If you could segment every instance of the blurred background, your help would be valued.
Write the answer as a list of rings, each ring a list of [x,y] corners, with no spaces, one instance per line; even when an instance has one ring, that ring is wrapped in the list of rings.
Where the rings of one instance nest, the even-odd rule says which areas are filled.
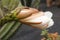
[[[26,6],[35,8],[42,11],[51,11],[53,14],[53,19],[55,23],[52,27],[51,27],[46,30],[50,30],[48,31],[53,33],[56,32],[58,32],[60,35],[60,0],[20,0],[23,5]],[[41,40],[42,36],[39,34],[41,34],[41,30],[36,28],[33,28],[30,26],[23,24],[22,27],[19,28],[16,32],[9,40]]]

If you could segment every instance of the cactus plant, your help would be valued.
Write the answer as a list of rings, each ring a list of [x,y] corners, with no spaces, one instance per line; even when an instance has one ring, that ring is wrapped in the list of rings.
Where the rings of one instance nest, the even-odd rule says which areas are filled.
[[[13,11],[15,8],[19,6],[21,7],[22,6],[20,0],[2,0],[0,1],[0,38],[1,40],[6,40],[9,39],[10,36],[18,29],[19,26],[22,26],[20,25],[20,22],[16,22],[16,21],[14,21],[14,17],[12,16],[12,19],[11,18],[10,16],[12,15],[11,11]],[[11,15],[7,15],[7,14],[11,14]],[[10,20],[10,22],[6,22]],[[11,34],[10,31],[11,31]],[[11,21],[11,20],[13,20]],[[9,36],[7,37],[7,36]],[[15,12],[14,13],[15,13]],[[7,16],[6,15],[7,15]],[[8,16],[9,16],[9,17]]]
[[[46,26],[52,26],[54,22],[53,22],[53,20],[51,19],[51,17],[50,18],[48,18],[48,16],[45,15],[45,16],[43,15],[44,12],[42,12],[36,9],[34,9],[34,8],[38,8],[38,6],[40,2],[40,0],[35,0],[34,1],[32,0],[32,4],[31,4],[31,7],[34,7],[34,8],[30,8],[30,7],[24,7],[24,6],[22,6],[22,4],[21,4],[21,0],[2,0],[0,1],[0,11],[1,13],[0,14],[1,16],[0,16],[1,18],[0,18],[0,26],[3,26],[0,28],[0,38],[1,40],[8,40],[10,36],[11,37],[13,33],[15,33],[15,32],[19,28],[19,26],[21,26],[22,23],[29,24],[33,26],[37,26],[38,28],[42,28],[43,29],[47,28]],[[43,33],[41,34],[48,39],[47,40],[51,40],[48,36],[47,34],[49,33],[46,30],[43,30]],[[45,20],[48,25],[45,24],[45,25],[43,25]],[[27,0],[24,0],[25,6],[26,6],[26,2]],[[51,14],[50,16],[52,16],[52,13],[49,12],[49,14]],[[38,21],[36,21],[36,18],[33,17],[37,17],[37,19]],[[41,20],[39,20],[39,16]],[[43,20],[42,20],[42,17],[43,17]],[[58,38],[57,40],[59,40]],[[50,23],[50,24],[47,23]],[[41,25],[38,25],[41,24]],[[29,18],[29,17],[31,17]],[[47,20],[47,19],[49,19]],[[43,22],[41,23],[41,22]],[[35,25],[35,24],[37,24]],[[52,24],[50,25],[50,24]],[[42,15],[43,15],[43,16]],[[41,16],[42,16],[42,17]],[[46,18],[46,19],[45,18]],[[35,19],[35,20],[34,20]],[[40,26],[40,27],[39,27]],[[47,35],[47,36],[46,36]]]

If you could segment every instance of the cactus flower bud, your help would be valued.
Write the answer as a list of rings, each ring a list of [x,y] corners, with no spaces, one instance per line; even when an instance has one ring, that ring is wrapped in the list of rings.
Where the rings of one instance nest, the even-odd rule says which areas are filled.
[[[48,11],[44,12],[43,11],[39,11],[36,9],[32,8],[28,8],[26,9],[22,9],[17,16],[17,18],[20,18],[19,22],[20,21],[21,22],[32,26],[35,27],[42,29],[51,27],[54,23],[54,22],[52,18],[53,14],[52,13]]]

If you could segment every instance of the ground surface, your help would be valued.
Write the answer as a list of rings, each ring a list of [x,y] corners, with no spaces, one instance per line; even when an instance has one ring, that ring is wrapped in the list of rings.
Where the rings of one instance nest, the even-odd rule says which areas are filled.
[[[29,26],[23,24],[21,28],[20,27],[14,35],[12,35],[14,36],[9,39],[12,40],[40,40],[41,39],[40,32],[41,34],[41,30],[39,29],[33,28]],[[55,23],[53,27],[52,25],[52,27],[48,29],[50,33],[51,32],[58,32],[60,35],[60,8],[55,7],[57,6],[52,6],[51,8],[47,8],[45,4],[40,4],[40,8],[38,9],[42,9],[44,11],[50,11],[54,14],[53,17]]]

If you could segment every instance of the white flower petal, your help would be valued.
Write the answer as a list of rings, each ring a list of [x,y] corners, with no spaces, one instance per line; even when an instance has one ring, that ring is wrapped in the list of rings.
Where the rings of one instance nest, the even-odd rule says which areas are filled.
[[[48,28],[54,25],[54,22],[51,18],[49,21],[45,23],[35,24],[29,24],[32,25],[34,27],[40,28],[41,29]]]
[[[42,24],[48,23],[47,22],[51,19],[45,16],[40,16],[42,17],[38,17],[25,21],[27,22],[31,22],[29,23],[34,22],[32,23],[42,22]]]
[[[54,22],[51,18],[48,24],[48,28],[54,25]]]
[[[31,26],[42,29],[49,27],[48,26],[47,22],[46,24],[30,24]]]
[[[49,19],[50,18],[53,16],[53,13],[49,11],[46,11],[45,13],[45,17],[46,15]]]

